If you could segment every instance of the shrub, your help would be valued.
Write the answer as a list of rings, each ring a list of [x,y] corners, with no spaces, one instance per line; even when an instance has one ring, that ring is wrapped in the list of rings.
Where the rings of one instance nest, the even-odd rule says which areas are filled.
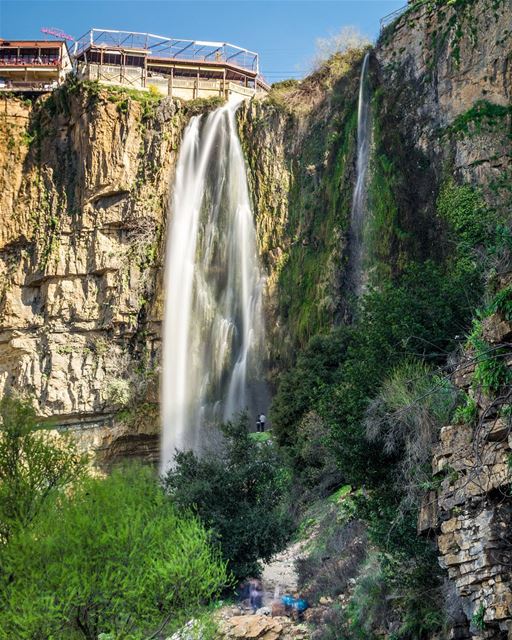
[[[464,400],[464,404],[457,407],[454,413],[453,420],[456,424],[465,424],[473,426],[477,418],[478,414],[478,406],[475,399],[471,395],[466,394]]]
[[[175,468],[169,472],[164,481],[170,497],[176,504],[186,509],[193,508],[206,525],[216,536],[219,541],[223,555],[235,576],[241,579],[258,573],[260,569],[259,560],[268,560],[287,540],[290,530],[290,522],[283,502],[288,490],[287,475],[274,447],[269,444],[260,444],[249,437],[248,417],[243,413],[236,422],[229,422],[221,426],[224,438],[224,451],[220,454],[209,453],[200,459],[191,452],[179,452],[175,458]]]
[[[456,185],[452,180],[443,186],[437,204],[438,215],[448,222],[455,237],[455,241],[463,251],[476,248],[480,245],[489,245],[494,238],[495,217],[491,210],[487,207],[480,192],[470,185]]]
[[[364,570],[359,578],[347,611],[349,621],[350,637],[359,640],[366,640],[374,637],[374,632],[382,627],[389,614],[388,594],[389,588],[377,555],[373,555],[369,560]]]
[[[437,441],[440,428],[449,421],[456,401],[456,391],[447,379],[434,374],[430,368],[419,360],[407,359],[392,371],[390,375],[384,382],[377,396],[371,402],[366,412],[365,423],[367,437],[372,441],[377,441],[381,443],[386,454],[395,456],[398,460],[398,476],[395,480],[404,496],[404,500],[411,505],[418,504],[426,482],[431,479],[431,464],[432,448]]]
[[[25,528],[35,519],[47,500],[83,475],[87,461],[85,457],[79,453],[73,441],[64,435],[60,436],[43,428],[37,418],[30,401],[4,396],[0,401],[0,544],[8,540],[17,530]]]
[[[474,351],[475,369],[473,377],[473,385],[480,386],[484,394],[491,396],[495,396],[505,384],[509,384],[512,379],[512,372],[507,365],[506,360],[509,351],[506,348],[493,346],[487,342],[478,334],[474,331],[469,338],[469,343]]]
[[[300,482],[300,491],[306,489],[305,496],[310,501],[314,494],[322,498],[339,485],[342,479],[336,463],[336,459],[330,443],[330,432],[327,422],[315,411],[310,411],[302,417],[297,430],[297,440],[293,451],[296,473]]]
[[[342,328],[334,331],[327,335],[319,335],[314,337],[303,352],[299,354],[296,365],[281,375],[277,392],[273,399],[270,414],[274,432],[280,445],[293,444],[296,440],[296,431],[301,420],[306,413],[314,408],[324,389],[333,383],[337,371],[346,351],[347,339],[351,330]]]
[[[348,624],[347,615],[344,609],[338,604],[336,604],[327,611],[323,617],[322,624],[317,626],[312,636],[312,640],[351,640],[352,636],[348,630]]]
[[[500,313],[504,319],[509,322],[512,322],[512,286],[509,285],[497,293],[489,306],[489,311],[492,313]]]
[[[10,637],[22,640],[83,638],[95,640],[101,632],[117,638],[141,639],[172,622],[183,622],[184,615],[207,602],[227,583],[226,569],[217,552],[209,546],[209,536],[200,523],[189,515],[179,515],[149,471],[136,468],[129,471],[118,471],[106,480],[88,478],[70,497],[62,496],[38,518],[31,530],[19,532],[8,545],[0,585],[0,595],[3,605],[0,615],[0,628]]]

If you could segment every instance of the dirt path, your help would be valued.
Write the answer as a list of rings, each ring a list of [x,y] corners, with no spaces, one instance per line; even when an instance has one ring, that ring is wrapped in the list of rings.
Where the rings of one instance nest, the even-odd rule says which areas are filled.
[[[290,545],[280,553],[275,556],[268,564],[264,565],[262,576],[262,580],[266,597],[265,598],[266,603],[275,597],[287,593],[294,594],[297,590],[297,585],[298,577],[295,568],[295,560],[305,553],[308,540],[302,540]]]

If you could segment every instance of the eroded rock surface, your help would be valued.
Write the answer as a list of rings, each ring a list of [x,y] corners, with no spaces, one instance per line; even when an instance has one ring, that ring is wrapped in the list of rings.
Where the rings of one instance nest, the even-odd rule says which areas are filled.
[[[128,99],[122,103],[110,94],[83,87],[75,90],[65,88],[32,104],[12,98],[2,98],[0,105],[0,304],[0,393],[16,389],[34,398],[40,415],[79,434],[84,448],[99,449],[106,459],[134,455],[154,461],[158,454],[157,385],[161,319],[162,242],[169,193],[179,141],[186,118],[183,110],[169,99],[155,106]]]

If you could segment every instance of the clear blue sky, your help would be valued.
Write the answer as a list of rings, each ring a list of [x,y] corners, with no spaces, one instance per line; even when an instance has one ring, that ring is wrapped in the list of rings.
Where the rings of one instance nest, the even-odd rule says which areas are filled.
[[[378,33],[380,18],[406,4],[405,0],[152,0],[0,0],[0,37],[6,38],[29,39],[41,37],[40,27],[57,27],[75,37],[79,37],[92,27],[139,31],[180,38],[230,42],[260,53],[260,67],[270,83],[286,77],[302,77],[314,55],[316,39],[327,37],[337,32],[344,26],[354,26],[373,40]]]

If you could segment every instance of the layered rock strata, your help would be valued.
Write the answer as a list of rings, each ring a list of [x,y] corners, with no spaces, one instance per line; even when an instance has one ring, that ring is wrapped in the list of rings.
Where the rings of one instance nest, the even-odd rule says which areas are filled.
[[[165,225],[168,197],[178,146],[186,116],[177,104],[167,99],[157,105],[85,87],[65,88],[32,103],[7,97],[0,102],[0,220],[0,394],[12,390],[29,394],[35,401],[38,413],[60,427],[77,430],[85,448],[102,450],[106,458],[135,455],[154,460],[158,453],[157,366],[160,345],[162,236]]]

